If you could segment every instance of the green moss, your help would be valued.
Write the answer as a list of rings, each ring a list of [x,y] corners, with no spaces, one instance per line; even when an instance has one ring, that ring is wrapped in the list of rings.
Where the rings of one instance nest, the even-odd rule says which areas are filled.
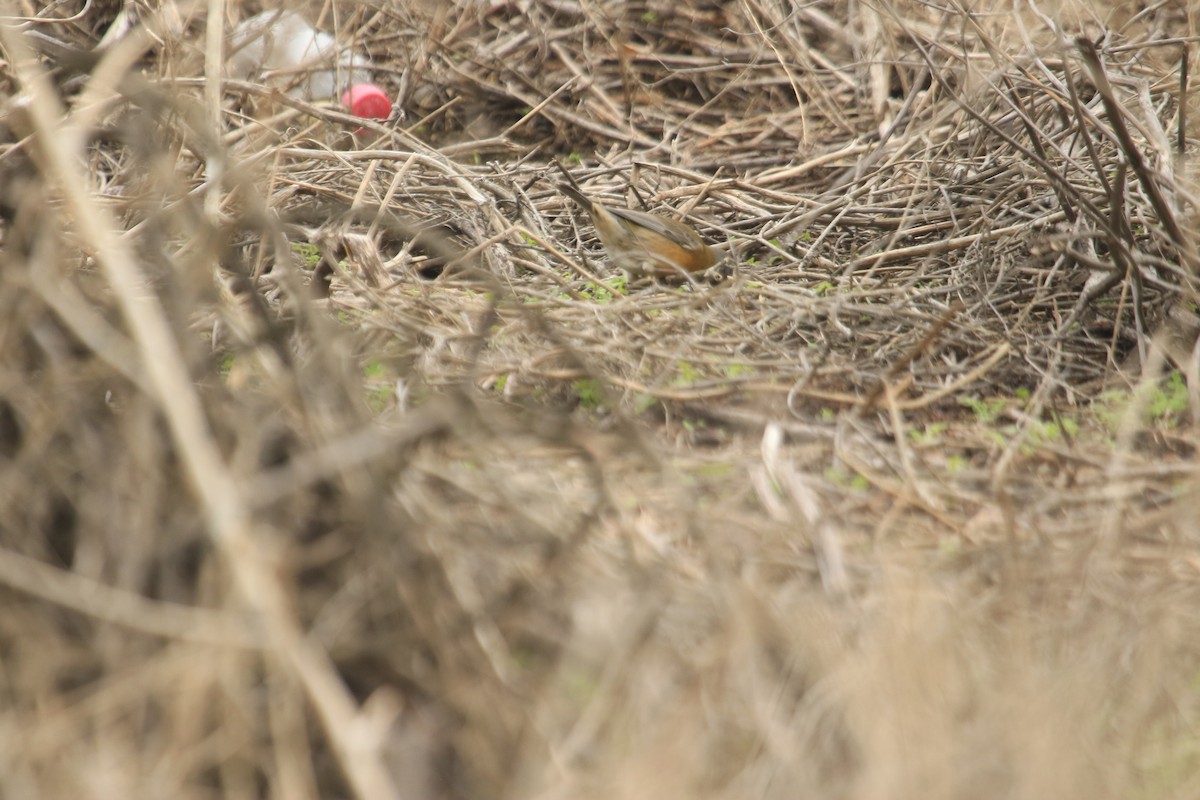
[[[995,423],[1006,407],[1008,402],[1005,398],[996,398],[984,399],[964,396],[957,399],[959,403],[969,409],[974,413],[976,420],[979,424],[988,425]]]
[[[641,414],[648,410],[659,402],[659,399],[648,393],[640,392],[634,395],[633,402],[634,413]]]
[[[572,386],[578,398],[580,406],[590,411],[594,411],[602,407],[604,396],[604,386],[599,380],[592,378],[585,378],[574,381]]]
[[[677,367],[679,375],[671,381],[671,385],[676,386],[692,386],[701,379],[701,375],[694,365],[685,360],[679,360]]]
[[[300,259],[305,268],[312,269],[318,265],[321,259],[320,251],[317,245],[307,242],[291,242],[291,249]]]

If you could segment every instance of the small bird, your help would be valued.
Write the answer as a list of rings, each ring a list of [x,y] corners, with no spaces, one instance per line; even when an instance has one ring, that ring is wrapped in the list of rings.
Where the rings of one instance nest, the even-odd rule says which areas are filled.
[[[695,230],[680,222],[657,215],[625,208],[611,208],[590,199],[582,192],[568,172],[559,165],[571,184],[558,184],[558,188],[589,213],[600,240],[616,267],[633,277],[648,275],[663,277],[700,272],[714,265],[717,259],[715,252]]]

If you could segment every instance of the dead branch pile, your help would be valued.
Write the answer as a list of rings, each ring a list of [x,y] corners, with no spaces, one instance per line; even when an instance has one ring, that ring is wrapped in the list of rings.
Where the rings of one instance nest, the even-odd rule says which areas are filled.
[[[307,7],[308,17],[369,56],[398,110],[381,123],[240,79],[214,82],[221,60],[207,37],[260,9],[232,2],[216,26],[205,4],[26,3],[0,30],[0,465],[0,794],[139,797],[816,796],[842,797],[1187,796],[1198,777],[1189,741],[1198,715],[1196,476],[1196,201],[1186,169],[1191,133],[1186,64],[1197,21],[1185,5],[1065,7],[1053,19],[1031,2],[1001,16],[918,2],[410,2]],[[631,282],[612,270],[588,220],[556,189],[559,162],[596,198],[686,219],[728,255],[719,269],[697,282]]]

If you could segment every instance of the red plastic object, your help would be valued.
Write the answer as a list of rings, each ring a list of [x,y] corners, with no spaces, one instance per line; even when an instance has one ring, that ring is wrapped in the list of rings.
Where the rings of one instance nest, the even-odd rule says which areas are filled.
[[[352,114],[361,118],[386,120],[390,115],[392,110],[392,103],[382,88],[374,84],[368,83],[360,83],[354,85],[343,94],[342,103]]]

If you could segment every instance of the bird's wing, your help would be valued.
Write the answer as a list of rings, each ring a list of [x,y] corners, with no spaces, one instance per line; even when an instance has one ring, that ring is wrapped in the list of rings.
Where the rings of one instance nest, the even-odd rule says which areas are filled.
[[[682,247],[689,249],[694,249],[703,245],[703,239],[695,232],[683,225],[667,218],[635,210],[622,208],[608,208],[614,215],[637,225],[664,236]]]

